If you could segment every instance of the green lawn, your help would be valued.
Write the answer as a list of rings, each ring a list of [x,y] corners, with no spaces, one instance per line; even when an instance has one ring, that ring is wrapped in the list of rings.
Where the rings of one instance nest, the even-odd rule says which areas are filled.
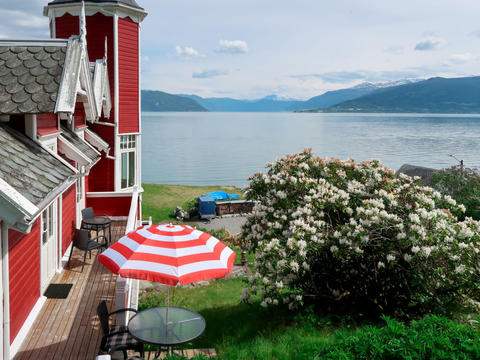
[[[172,305],[184,307],[197,311],[205,318],[207,326],[203,335],[193,342],[184,346],[186,348],[215,348],[222,358],[229,359],[311,359],[319,345],[331,342],[330,334],[331,330],[328,326],[324,329],[318,330],[313,324],[281,307],[273,309],[265,309],[256,304],[250,305],[241,303],[239,299],[245,286],[244,278],[236,278],[229,280],[217,280],[207,286],[191,288],[176,288]],[[140,301],[140,309],[164,305],[166,293],[157,293],[152,292],[142,295]]]
[[[177,206],[184,206],[186,202],[190,201],[203,194],[215,191],[221,190],[229,193],[242,195],[242,190],[232,186],[190,186],[174,185],[152,184],[142,184],[144,191],[142,199],[142,210],[143,218],[147,219],[152,216],[153,223],[157,223],[174,220],[173,213]]]
[[[254,359],[410,359],[480,359],[480,333],[470,325],[480,327],[479,315],[457,316],[456,323],[446,318],[427,317],[416,324],[382,321],[369,322],[362,319],[361,325],[350,316],[332,314],[322,308],[323,315],[318,315],[309,309],[293,312],[281,306],[264,309],[257,302],[251,305],[240,303],[242,288],[246,287],[245,278],[227,279],[217,280],[206,286],[190,288],[176,288],[174,297],[169,304],[189,308],[201,313],[206,321],[207,327],[203,335],[191,343],[184,345],[185,348],[215,348],[221,359],[249,360]],[[202,194],[218,190],[241,194],[240,190],[233,187],[210,186],[204,187],[143,184],[145,190],[142,207],[144,219],[152,216],[154,223],[173,220],[173,212],[176,206],[184,204]],[[139,303],[140,309],[164,305],[166,293],[157,291],[142,294]],[[221,239],[225,234],[225,230],[215,230],[213,235]],[[236,263],[240,263],[240,248],[229,244],[237,253]],[[253,267],[253,254],[247,254],[248,264]]]

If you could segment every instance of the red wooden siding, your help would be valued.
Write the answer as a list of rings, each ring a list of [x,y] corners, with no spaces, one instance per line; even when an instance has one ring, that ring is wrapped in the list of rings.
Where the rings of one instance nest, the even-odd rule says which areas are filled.
[[[75,107],[74,120],[74,124],[76,128],[86,126],[85,117],[85,113],[84,104],[81,102],[77,102]]]
[[[139,43],[138,24],[127,18],[124,19],[118,18],[118,42],[119,70],[119,133],[134,133],[139,131],[139,73]]]
[[[76,196],[75,185],[69,188],[62,196],[62,255],[64,255],[72,240],[72,234],[76,224]]]
[[[87,176],[89,175],[85,176],[84,187],[85,194],[86,193],[90,191],[89,188],[89,176]]]
[[[87,197],[86,202],[86,207],[93,207],[95,213],[105,213],[111,216],[128,216],[130,208],[131,202],[131,196],[127,196],[125,197],[119,197],[97,198],[91,198]]]
[[[27,235],[12,230],[8,230],[9,261],[10,311],[10,340],[12,343],[33,307],[40,296],[40,222],[38,219],[32,228],[31,232]]]
[[[79,34],[79,20],[77,16],[73,16],[67,13],[60,17],[56,17],[55,22],[56,38],[63,39],[68,39],[70,36]]]
[[[58,132],[58,118],[56,114],[37,114],[37,130],[38,134],[43,135],[49,134],[53,133]]]
[[[102,157],[98,163],[91,169],[90,174],[87,180],[88,182],[88,191],[95,192],[114,191],[114,180],[115,162],[111,159],[107,159],[104,152],[102,150]],[[90,128],[104,140],[109,143],[112,149],[114,149],[114,127],[95,124],[90,124],[89,128]],[[113,150],[110,150],[110,154],[113,155]]]

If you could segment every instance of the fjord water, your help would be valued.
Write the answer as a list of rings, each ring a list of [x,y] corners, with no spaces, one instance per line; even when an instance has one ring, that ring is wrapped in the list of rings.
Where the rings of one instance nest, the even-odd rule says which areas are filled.
[[[199,185],[231,185],[242,186],[247,184],[249,175],[264,169],[266,163],[290,153],[298,152],[311,147],[316,155],[323,157],[353,158],[360,161],[378,158],[387,166],[395,170],[405,163],[435,168],[449,167],[458,163],[450,154],[464,161],[467,167],[480,167],[480,115],[396,114],[336,114],[314,113],[241,113],[219,112],[143,112],[142,117],[142,167],[144,183]]]

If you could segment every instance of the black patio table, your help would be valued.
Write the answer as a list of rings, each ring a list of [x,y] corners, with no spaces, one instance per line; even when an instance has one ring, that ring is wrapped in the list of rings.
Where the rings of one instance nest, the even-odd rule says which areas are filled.
[[[111,240],[111,224],[112,220],[108,217],[98,216],[94,217],[85,219],[82,220],[82,224],[88,225],[87,226],[87,228],[92,229],[96,229],[97,237],[98,235],[98,231],[100,230],[104,230],[104,232],[107,227],[109,230],[108,244]]]
[[[162,347],[166,347],[170,353],[173,346],[183,344],[192,341],[201,335],[204,331],[206,326],[205,319],[199,314],[191,310],[185,308],[173,306],[156,307],[141,311],[135,314],[130,320],[128,326],[129,333],[140,342],[152,345],[158,345]],[[166,322],[167,316],[167,308],[168,310],[168,323]]]

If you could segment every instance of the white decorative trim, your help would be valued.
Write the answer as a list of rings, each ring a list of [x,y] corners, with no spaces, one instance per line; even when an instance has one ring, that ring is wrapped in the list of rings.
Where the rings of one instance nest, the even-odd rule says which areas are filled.
[[[134,186],[132,196],[127,223],[125,233],[127,234],[136,230],[137,226],[136,227],[137,223],[138,207],[139,194],[136,186]]]
[[[57,140],[56,139],[61,133],[61,131],[60,130],[56,130],[56,132],[43,135],[38,135],[37,138],[38,142],[45,143],[53,139]]]
[[[57,39],[35,40],[17,40],[10,39],[6,40],[0,40],[0,46],[12,46],[16,47],[29,46],[40,46],[38,47],[47,46],[67,46],[68,44],[68,40],[64,39]]]
[[[37,206],[36,206],[1,178],[0,179],[0,195],[16,208],[29,218],[33,217],[39,210]]]
[[[58,269],[57,268],[57,273],[60,273],[66,266],[68,261],[69,255],[71,251],[73,245],[73,241],[66,250],[60,260],[60,265]],[[61,251],[61,246],[60,249]]]
[[[55,152],[52,151],[41,142],[39,142],[39,145],[51,155],[61,162],[74,172],[74,174],[78,174],[79,172],[79,171],[64,159]]]
[[[106,198],[125,197],[131,197],[133,192],[134,191],[129,191],[127,192],[123,191],[121,192],[87,192],[86,195],[89,198]],[[139,187],[138,191],[139,193],[143,193],[144,189]]]
[[[34,322],[38,316],[43,306],[47,299],[45,296],[40,296],[27,318],[23,324],[15,339],[12,343],[10,347],[10,359],[13,359],[20,348],[22,344],[26,338]]]
[[[56,38],[56,18],[54,17],[52,18],[51,19],[51,38]]]
[[[37,136],[37,121],[36,114],[26,114],[25,117],[25,132],[28,137],[33,140],[36,140]]]
[[[87,128],[86,128],[84,132],[84,134],[85,140],[96,148],[101,151],[105,151],[109,149],[110,145],[94,132]]]
[[[111,16],[114,14],[122,18],[130,17],[134,22],[139,23],[148,15],[144,10],[128,6],[127,4],[116,3],[105,1],[98,5],[92,4],[85,4],[85,15],[90,16],[95,15],[97,12],[107,16]],[[74,4],[64,4],[52,5],[44,7],[44,16],[53,17],[60,17],[67,13],[73,16],[79,16],[80,12],[80,7],[78,3]]]
[[[118,136],[119,132],[119,60],[118,37],[118,15],[115,14],[113,19],[114,31],[114,42],[113,46],[114,50],[114,108],[114,123],[116,124],[115,128],[114,147],[114,155],[115,159],[114,170],[114,190],[117,191],[121,189],[121,183],[120,176],[121,166],[119,154],[120,149]]]
[[[59,151],[65,154],[68,158],[77,162],[81,165],[91,165],[89,164],[93,161],[85,155],[78,149],[66,139],[61,135],[58,139],[59,141]]]

